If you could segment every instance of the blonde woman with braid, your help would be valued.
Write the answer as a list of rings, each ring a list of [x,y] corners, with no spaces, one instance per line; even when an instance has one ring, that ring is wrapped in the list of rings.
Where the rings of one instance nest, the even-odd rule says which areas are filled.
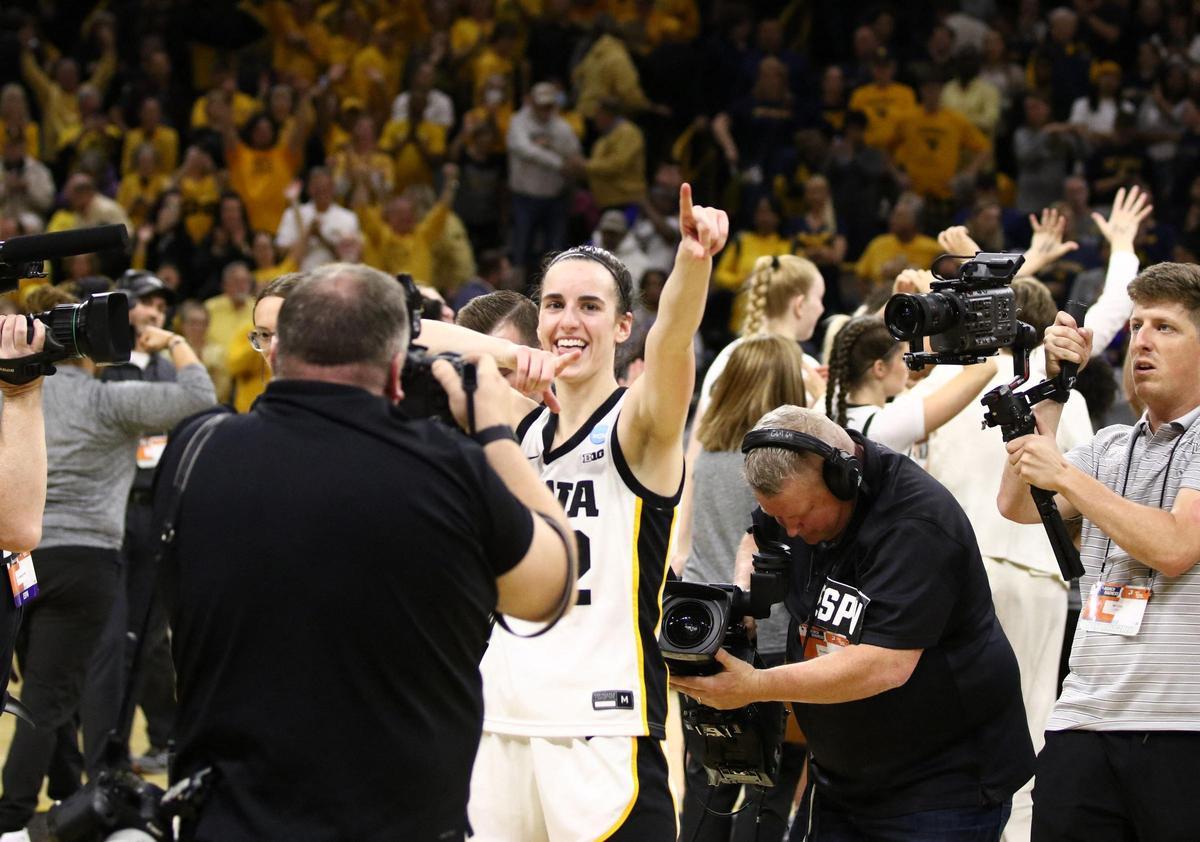
[[[909,375],[903,359],[907,344],[893,339],[879,315],[854,317],[840,330],[834,342],[830,363],[828,387],[825,396],[826,414],[842,427],[854,430],[900,453],[913,455],[914,445],[956,415],[977,397],[997,371],[996,361],[991,358],[980,364],[967,366],[938,390],[923,398],[904,393]]]
[[[745,338],[759,334],[779,335],[801,343],[810,340],[823,310],[825,283],[819,269],[807,258],[791,255],[758,257],[745,284],[746,305],[739,337],[719,352],[707,372],[702,384],[696,418],[692,424],[697,430],[717,379],[723,371],[731,353]],[[824,393],[824,382],[817,373],[819,362],[806,356],[805,384],[812,401]]]
[[[824,281],[817,267],[808,259],[792,255],[760,256],[755,262],[745,287],[747,301],[740,336],[720,351],[708,369],[702,384],[686,452],[687,475],[677,513],[671,565],[677,574],[681,571],[690,550],[692,490],[691,471],[700,450],[697,432],[708,409],[715,385],[735,348],[749,337],[762,334],[776,335],[797,343],[809,340],[823,311]],[[824,393],[824,380],[818,372],[819,362],[803,354],[805,388],[811,405],[815,405]]]

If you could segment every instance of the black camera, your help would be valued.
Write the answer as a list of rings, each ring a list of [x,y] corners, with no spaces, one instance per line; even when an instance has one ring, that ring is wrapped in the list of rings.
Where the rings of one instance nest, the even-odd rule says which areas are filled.
[[[759,542],[760,552],[756,553],[749,592],[732,585],[668,581],[665,590],[659,646],[670,671],[677,675],[712,675],[722,670],[715,656],[720,648],[760,669],[763,664],[743,624],[743,617],[767,618],[772,605],[783,601],[787,591],[790,551],[786,544]],[[680,708],[684,727],[704,743],[698,757],[705,768],[709,785],[731,783],[770,787],[778,774],[787,713],[782,702],[758,702],[739,709],[723,711],[708,707],[685,695]]]
[[[466,378],[467,363],[459,354],[448,352],[432,354],[422,346],[413,344],[409,346],[401,376],[404,399],[399,405],[410,417],[435,419],[454,426],[455,422],[449,407],[448,396],[432,372],[432,365],[438,360],[446,360],[454,367],[460,378]]]
[[[128,362],[130,357],[131,339],[128,323],[129,302],[123,291],[91,295],[81,303],[58,305],[51,310],[29,316],[28,337],[32,342],[35,318],[47,326],[44,348],[40,353],[17,359],[0,360],[0,378],[13,383],[27,382],[39,376],[54,373],[53,363],[64,359],[86,356],[101,364]]]
[[[944,277],[936,267],[951,256],[944,256],[934,263],[936,280],[927,294],[899,294],[892,296],[885,307],[884,320],[889,331],[897,340],[907,341],[914,350],[904,355],[909,369],[919,370],[928,364],[970,364],[1014,344],[1020,332],[1014,293],[1010,285],[1024,262],[1023,255],[999,253],[980,253],[961,264],[955,277]],[[922,338],[930,337],[931,354],[920,351]]]
[[[38,814],[26,829],[30,842],[103,842],[107,840],[167,840],[175,838],[171,822],[174,817],[195,818],[212,782],[212,770],[207,768],[174,785],[166,792],[127,770],[103,770],[83,788],[45,813]]]

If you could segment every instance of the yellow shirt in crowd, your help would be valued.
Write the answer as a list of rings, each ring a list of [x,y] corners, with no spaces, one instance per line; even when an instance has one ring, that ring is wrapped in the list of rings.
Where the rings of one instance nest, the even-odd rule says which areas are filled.
[[[185,229],[193,243],[199,244],[213,227],[213,216],[219,205],[220,189],[216,176],[210,174],[199,178],[181,176],[178,182],[182,200]]]
[[[62,137],[68,129],[79,127],[81,119],[78,104],[78,95],[67,93],[43,71],[30,51],[22,50],[20,62],[22,74],[36,96],[42,115],[43,154],[48,159],[53,158],[61,148]],[[99,60],[92,75],[84,84],[94,88],[103,95],[116,69],[116,57],[114,51],[106,51]]]
[[[254,329],[253,320],[254,301],[252,296],[247,296],[238,308],[226,294],[221,294],[203,302],[209,314],[209,324],[205,342],[229,349],[238,336],[248,344],[248,334]]]
[[[239,91],[234,91],[230,107],[233,120],[236,126],[240,127],[245,125],[249,118],[263,109],[263,105],[257,99]],[[206,128],[210,125],[208,117],[208,94],[199,97],[194,103],[190,118],[192,129]]]
[[[609,97],[617,99],[630,112],[646,109],[651,104],[640,85],[639,74],[627,49],[621,40],[611,35],[604,35],[595,42],[572,72],[572,78],[577,90],[576,108],[582,114],[589,117],[594,114],[600,100]]]
[[[252,324],[243,334],[232,336],[225,350],[225,367],[232,379],[232,396],[234,409],[240,413],[248,412],[254,402],[264,391],[271,376],[270,371],[263,354],[255,350],[248,340],[248,332],[254,328]]]
[[[900,83],[893,82],[883,87],[871,82],[854,90],[849,101],[849,110],[863,112],[867,119],[867,126],[864,137],[865,144],[882,149],[891,145],[898,121],[917,106],[913,88]]]
[[[121,173],[132,173],[136,167],[135,161],[138,148],[144,143],[149,142],[156,151],[158,160],[158,172],[166,176],[172,174],[178,166],[179,135],[174,128],[160,124],[148,138],[142,128],[130,129],[125,135],[122,154]]]
[[[394,156],[394,190],[401,193],[404,188],[412,184],[433,184],[434,173],[414,144],[405,140],[409,136],[409,119],[397,119],[389,122],[385,128],[379,143],[380,148]],[[421,119],[413,130],[431,156],[443,156],[446,150],[447,128]]]
[[[295,260],[288,256],[279,263],[273,266],[253,269],[252,274],[255,281],[255,287],[260,290],[269,282],[285,274],[298,271],[299,267]]]
[[[40,158],[41,154],[40,145],[40,131],[38,125],[31,120],[26,123],[24,132],[25,140],[25,154],[34,158]],[[7,139],[8,133],[8,124],[2,119],[0,119],[0,139]]]
[[[621,119],[610,131],[595,141],[590,158],[585,163],[590,188],[598,205],[602,208],[639,202],[644,196],[647,188],[645,178],[645,145],[642,131],[631,120]]]
[[[363,206],[357,211],[365,235],[366,245],[365,262],[389,274],[408,272],[419,283],[429,283],[433,277],[433,249],[442,234],[450,210],[445,202],[438,201],[410,234],[399,234],[383,221],[380,211],[376,206]]]
[[[300,158],[284,141],[267,150],[255,150],[239,142],[226,154],[232,188],[240,195],[246,206],[252,229],[275,233],[288,203],[285,192],[295,177],[301,162]]]
[[[276,0],[271,0],[266,7],[266,23],[272,37],[272,67],[285,79],[293,77],[303,80],[310,84],[315,82],[329,62],[331,37],[328,30],[321,21],[315,18],[303,25],[297,23],[287,3]],[[289,40],[289,36],[301,35],[306,41],[304,46],[293,45]]]
[[[135,229],[144,223],[151,222],[150,215],[155,204],[167,185],[167,177],[161,173],[145,178],[134,171],[123,176],[118,188],[116,199],[126,212],[132,225]]]
[[[922,108],[910,112],[897,126],[894,161],[906,171],[911,181],[911,188],[922,196],[944,199],[952,196],[951,181],[959,169],[963,151],[979,153],[990,149],[990,144],[983,133],[958,112],[943,107],[932,113]]]
[[[893,233],[885,233],[871,240],[856,264],[855,269],[860,278],[872,284],[891,282],[892,278],[884,278],[882,274],[883,266],[903,254],[909,266],[927,270],[943,250],[933,238],[919,234],[906,243],[901,242]]]

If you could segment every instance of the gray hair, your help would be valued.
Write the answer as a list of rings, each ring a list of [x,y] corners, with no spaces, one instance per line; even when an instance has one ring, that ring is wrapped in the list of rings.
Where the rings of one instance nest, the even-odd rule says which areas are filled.
[[[288,294],[279,314],[278,331],[279,355],[317,366],[336,366],[362,364],[384,368],[409,344],[409,316],[404,290],[394,278],[376,269],[361,264],[331,263],[315,269]]]
[[[754,492],[765,497],[776,497],[793,477],[820,469],[821,457],[814,453],[800,453],[778,447],[761,447],[750,451],[745,457],[744,470],[746,480]],[[792,430],[809,435],[848,453],[854,453],[854,442],[844,430],[823,414],[815,410],[791,405],[783,405],[766,413],[755,425],[754,430],[770,428]]]

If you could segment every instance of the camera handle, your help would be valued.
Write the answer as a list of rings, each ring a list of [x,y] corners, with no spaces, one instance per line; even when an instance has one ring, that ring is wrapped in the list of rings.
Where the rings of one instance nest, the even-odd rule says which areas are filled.
[[[0,380],[16,385],[22,385],[42,376],[49,376],[57,373],[52,361],[63,359],[64,346],[47,330],[42,351],[22,357],[0,360]],[[27,315],[28,329],[28,341],[32,343],[34,332],[34,320],[32,316]]]
[[[1026,323],[1019,322],[1017,339],[1013,346],[1014,381],[987,392],[980,401],[987,409],[984,418],[984,427],[999,427],[1005,442],[1037,432],[1033,406],[1048,398],[1064,404],[1077,378],[1078,364],[1062,363],[1057,377],[1045,380],[1021,393],[1015,390],[1029,378],[1029,357],[1036,340],[1035,330]],[[1056,558],[1063,580],[1080,579],[1084,571],[1078,552],[1070,538],[1051,491],[1031,486],[1030,491]],[[1079,322],[1084,315],[1073,302],[1067,302],[1067,309]]]

